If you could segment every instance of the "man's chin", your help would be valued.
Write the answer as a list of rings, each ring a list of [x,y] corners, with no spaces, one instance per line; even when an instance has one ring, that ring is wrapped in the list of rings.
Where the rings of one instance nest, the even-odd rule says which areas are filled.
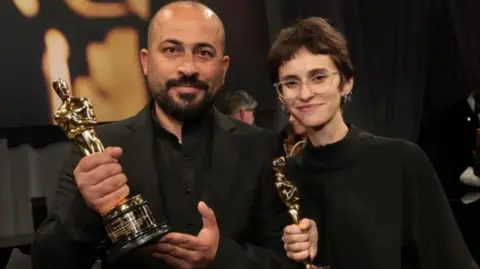
[[[181,122],[195,121],[202,117],[209,108],[209,106],[201,102],[199,103],[185,105],[184,103],[180,104],[176,104],[172,106],[170,105],[165,106],[165,104],[159,104],[166,114],[177,120]]]
[[[187,106],[199,104],[199,103],[203,102],[206,97],[204,91],[200,91],[198,92],[176,92],[176,94],[171,94],[171,98],[178,106],[187,105]]]
[[[193,109],[196,107],[201,106],[204,100],[203,99],[195,99],[191,100],[187,99],[174,99],[173,103],[174,103],[176,107],[187,110],[188,109]]]
[[[187,94],[183,96],[176,96],[171,94],[167,95],[160,95],[155,98],[157,103],[162,110],[168,115],[181,122],[188,121],[196,120],[204,114],[211,106],[212,98],[210,98],[208,94]]]

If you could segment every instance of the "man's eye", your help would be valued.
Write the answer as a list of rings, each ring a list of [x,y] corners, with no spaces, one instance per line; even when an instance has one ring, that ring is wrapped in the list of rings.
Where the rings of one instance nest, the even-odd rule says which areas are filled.
[[[174,54],[179,51],[178,50],[178,49],[174,47],[168,47],[164,49],[164,52],[167,54]]]
[[[213,53],[207,50],[202,50],[199,52],[200,56],[205,57],[213,58],[211,57],[213,57]]]

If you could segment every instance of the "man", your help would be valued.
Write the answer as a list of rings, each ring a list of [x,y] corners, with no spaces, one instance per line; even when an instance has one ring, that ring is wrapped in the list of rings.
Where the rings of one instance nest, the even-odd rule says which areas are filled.
[[[288,160],[286,174],[297,186],[301,197],[300,206],[305,217],[299,225],[290,225],[285,228],[283,238],[288,257],[295,260],[313,259],[315,265],[341,269],[359,268],[382,269],[420,268],[425,269],[467,269],[478,268],[466,247],[431,163],[419,147],[407,141],[376,136],[366,132],[344,121],[342,113],[343,107],[349,99],[353,85],[353,68],[350,60],[346,42],[342,35],[322,18],[308,18],[297,22],[292,26],[281,31],[271,49],[269,60],[270,71],[280,98],[291,114],[307,128],[308,140],[303,150]]]
[[[174,229],[158,241],[129,253],[107,267],[122,268],[288,268],[295,264],[286,258],[281,239],[282,228],[289,222],[285,207],[277,197],[271,165],[272,158],[276,157],[278,142],[275,136],[261,129],[238,123],[212,108],[212,99],[222,85],[230,60],[225,54],[225,36],[223,24],[216,14],[204,5],[188,1],[178,1],[163,7],[150,22],[148,34],[148,48],[141,51],[141,62],[154,100],[137,115],[129,119],[98,128],[98,135],[107,148],[106,152],[93,154],[82,158],[76,150],[62,172],[52,213],[39,229],[33,246],[32,261],[34,268],[90,268],[102,251],[98,246],[107,238],[99,212],[103,212],[129,194],[143,194],[158,224],[166,220]]]
[[[223,113],[230,116],[235,118],[248,124],[253,124],[255,120],[254,112],[257,106],[257,101],[250,94],[243,90],[235,90],[226,93],[225,97],[224,104],[221,104],[222,110]]]
[[[479,198],[480,188],[480,178],[476,175],[480,156],[477,147],[477,131],[480,126],[479,121],[480,104],[477,92],[473,92],[469,97],[458,101],[450,107],[439,113],[430,117],[422,126],[419,137],[419,144],[429,157],[438,175],[455,216],[458,224],[469,249],[476,262],[480,263],[480,232],[478,228],[480,221],[480,202]]]

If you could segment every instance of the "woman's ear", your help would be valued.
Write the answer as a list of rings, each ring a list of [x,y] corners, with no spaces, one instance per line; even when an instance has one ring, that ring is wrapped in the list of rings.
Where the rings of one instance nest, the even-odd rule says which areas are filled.
[[[354,83],[354,79],[352,76],[350,79],[346,80],[341,90],[341,95],[343,96],[347,96],[352,90]]]

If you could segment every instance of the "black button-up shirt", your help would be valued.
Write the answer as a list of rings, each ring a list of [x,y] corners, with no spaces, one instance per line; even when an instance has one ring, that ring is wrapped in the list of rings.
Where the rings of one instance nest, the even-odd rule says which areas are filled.
[[[198,233],[202,227],[201,218],[198,213],[197,206],[198,202],[200,201],[204,182],[210,166],[210,152],[213,117],[213,112],[209,111],[202,116],[198,121],[190,123],[185,123],[182,128],[182,139],[181,143],[175,135],[169,132],[161,126],[155,113],[153,105],[151,114],[155,129],[155,139],[157,162],[160,179],[161,192],[165,199],[168,220],[174,231],[192,234]]]

